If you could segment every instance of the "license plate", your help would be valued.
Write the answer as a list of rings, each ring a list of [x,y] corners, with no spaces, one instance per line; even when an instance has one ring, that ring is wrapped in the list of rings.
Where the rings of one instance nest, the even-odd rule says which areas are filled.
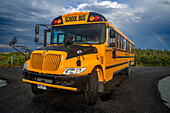
[[[46,90],[46,86],[41,85],[37,85],[39,89],[43,89]]]

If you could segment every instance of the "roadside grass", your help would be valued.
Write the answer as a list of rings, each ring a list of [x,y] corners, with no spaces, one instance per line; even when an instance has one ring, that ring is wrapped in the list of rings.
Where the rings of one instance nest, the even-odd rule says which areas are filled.
[[[21,53],[17,52],[11,52],[9,53],[0,53],[0,68],[4,68],[17,67],[22,67],[25,61],[25,55],[24,57]],[[13,56],[13,66],[11,63],[11,56]]]

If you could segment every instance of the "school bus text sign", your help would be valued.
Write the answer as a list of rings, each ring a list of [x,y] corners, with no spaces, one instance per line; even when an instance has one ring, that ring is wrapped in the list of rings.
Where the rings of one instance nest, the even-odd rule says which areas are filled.
[[[71,15],[63,15],[62,19],[63,17],[63,23],[66,24],[75,24],[73,23],[78,24],[79,24],[87,22],[88,16],[88,14],[75,14]]]

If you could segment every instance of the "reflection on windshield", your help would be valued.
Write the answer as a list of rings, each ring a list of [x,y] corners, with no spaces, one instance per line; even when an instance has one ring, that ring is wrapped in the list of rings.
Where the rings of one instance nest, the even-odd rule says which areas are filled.
[[[63,43],[64,37],[68,35],[73,35],[75,38],[75,40],[73,44],[83,44],[87,43],[92,44],[100,44],[105,42],[105,24],[90,24],[88,25],[78,25],[70,26],[72,25],[68,26],[57,26],[53,27],[51,35],[51,44],[56,44]]]

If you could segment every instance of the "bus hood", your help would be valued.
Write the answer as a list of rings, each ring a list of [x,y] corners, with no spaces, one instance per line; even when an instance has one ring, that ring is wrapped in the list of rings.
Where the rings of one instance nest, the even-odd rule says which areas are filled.
[[[43,47],[36,50],[44,50],[49,51],[47,50],[59,51],[63,51],[67,53],[67,55],[66,59],[67,59],[79,56],[80,55],[92,54],[97,53],[97,48],[92,46],[88,46],[74,45],[70,45],[66,47],[63,45],[59,45],[57,46],[53,46]]]

